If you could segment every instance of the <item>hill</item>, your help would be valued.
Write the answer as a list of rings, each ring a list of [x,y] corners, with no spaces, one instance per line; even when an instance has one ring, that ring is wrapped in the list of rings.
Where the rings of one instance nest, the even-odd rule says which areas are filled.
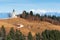
[[[59,30],[60,32],[60,26],[59,25],[55,25],[45,21],[38,21],[40,22],[36,21],[31,21],[29,22],[28,20],[21,18],[14,18],[12,19],[8,19],[0,20],[0,26],[3,25],[5,26],[7,32],[8,31],[9,31],[10,28],[13,27],[16,29],[20,30],[23,34],[27,35],[29,31],[30,32],[31,31],[34,36],[36,34],[34,33],[40,32],[41,34],[44,30],[48,29],[49,30]],[[20,28],[19,29],[17,25],[20,24],[24,25],[24,27]]]

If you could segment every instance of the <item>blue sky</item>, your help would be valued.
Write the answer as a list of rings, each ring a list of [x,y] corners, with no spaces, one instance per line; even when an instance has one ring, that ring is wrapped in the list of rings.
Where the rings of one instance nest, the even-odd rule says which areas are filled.
[[[0,12],[10,12],[14,9],[18,12],[20,12],[24,10],[28,11],[31,10],[35,10],[36,11],[37,10],[39,12],[38,10],[43,10],[52,11],[50,10],[55,11],[60,11],[60,0],[0,0]]]

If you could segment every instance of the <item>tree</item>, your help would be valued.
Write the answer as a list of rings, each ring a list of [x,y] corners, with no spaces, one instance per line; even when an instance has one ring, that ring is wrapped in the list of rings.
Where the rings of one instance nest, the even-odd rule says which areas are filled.
[[[1,29],[0,31],[0,38],[1,36]]]
[[[7,35],[6,40],[12,40],[10,35]]]
[[[6,35],[6,31],[3,25],[2,24],[1,30],[1,34],[2,40],[5,40]]]
[[[40,33],[37,33],[36,36],[36,40],[40,40]]]
[[[26,11],[24,9],[23,14],[26,14]]]
[[[40,14],[36,14],[37,17],[40,17]]]
[[[48,15],[48,18],[52,18],[51,15]]]
[[[46,13],[44,16],[45,17],[47,17]]]
[[[15,40],[19,40],[20,32],[20,31],[16,29],[15,36]]]
[[[3,25],[2,25],[1,30],[1,34],[4,38],[6,35],[6,31]]]
[[[49,37],[48,37],[49,35],[48,35],[49,33],[47,32],[47,30],[44,31],[44,32],[42,32],[42,40],[48,40]],[[46,33],[48,33],[48,34],[46,35]],[[47,36],[48,35],[48,36]],[[48,38],[47,38],[48,37]]]
[[[26,18],[26,11],[24,9],[22,16],[22,18]]]
[[[15,40],[25,40],[25,36],[21,33],[23,32],[19,32],[21,31],[16,29],[15,36]]]
[[[10,30],[9,34],[13,40],[15,40],[15,32],[13,26]]]
[[[20,40],[25,40],[24,37],[25,36],[21,33],[23,32],[20,32],[19,37]]]
[[[33,16],[33,11],[30,11],[30,15]]]
[[[54,30],[45,30],[42,34],[42,35],[43,38],[41,39],[46,40],[60,40],[60,31]]]
[[[40,16],[40,20],[43,21],[44,16]]]
[[[28,40],[33,40],[33,37],[30,31],[28,34]]]
[[[26,12],[26,16],[30,15],[28,14],[30,13]]]
[[[53,14],[52,19],[56,19],[56,16],[54,15]]]
[[[26,12],[25,18],[28,18],[29,14],[30,13]]]

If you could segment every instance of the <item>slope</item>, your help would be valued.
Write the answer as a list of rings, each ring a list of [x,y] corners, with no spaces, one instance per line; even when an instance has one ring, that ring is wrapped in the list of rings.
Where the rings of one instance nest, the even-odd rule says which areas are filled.
[[[29,34],[27,33],[31,31],[34,36],[36,34],[34,33],[40,32],[41,34],[44,30],[48,29],[46,30],[59,30],[60,32],[60,26],[58,25],[54,25],[48,22],[42,21],[39,22],[35,21],[30,21],[30,22],[24,19],[20,18],[12,18],[14,19],[10,19],[0,20],[1,21],[3,22],[0,22],[0,25],[4,25],[2,24],[6,25],[7,30],[9,25],[9,27],[14,26],[16,26],[13,28],[16,28],[21,31],[24,35],[25,35]],[[23,24],[25,26],[21,28],[17,28],[16,24]]]

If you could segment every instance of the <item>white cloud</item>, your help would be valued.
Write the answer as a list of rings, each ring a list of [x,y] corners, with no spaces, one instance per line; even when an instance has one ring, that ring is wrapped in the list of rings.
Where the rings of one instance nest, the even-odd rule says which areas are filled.
[[[49,10],[39,9],[32,9],[28,11],[33,11],[35,13],[41,13],[45,14],[47,12],[55,12],[60,13],[60,10],[51,10],[53,9]]]
[[[42,14],[44,14],[48,11],[41,9],[43,10],[37,9],[38,10],[33,9],[29,10],[34,12],[34,14],[37,13]]]

